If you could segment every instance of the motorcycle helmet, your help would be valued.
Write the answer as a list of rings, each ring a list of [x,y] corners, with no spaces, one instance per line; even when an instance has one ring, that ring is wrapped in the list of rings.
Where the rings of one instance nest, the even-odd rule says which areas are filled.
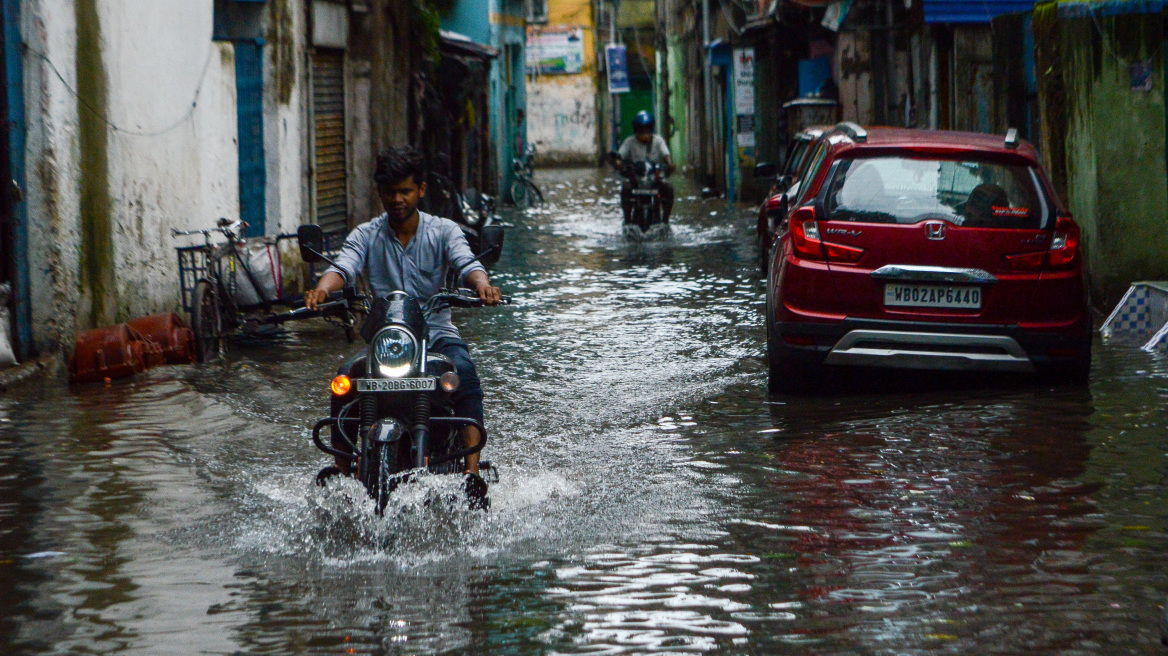
[[[636,132],[652,132],[655,126],[655,121],[653,116],[649,111],[642,110],[635,115],[632,121],[633,131]]]

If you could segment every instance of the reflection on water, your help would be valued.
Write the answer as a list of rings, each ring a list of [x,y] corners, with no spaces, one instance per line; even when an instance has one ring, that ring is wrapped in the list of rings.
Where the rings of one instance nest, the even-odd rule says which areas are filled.
[[[762,287],[755,276],[751,208],[689,198],[682,187],[671,237],[632,244],[621,235],[616,182],[586,170],[540,173],[550,204],[509,217],[506,253],[492,276],[519,301],[508,308],[460,313],[487,392],[491,458],[503,471],[488,514],[447,502],[454,483],[432,476],[401,492],[381,519],[352,482],[316,489],[311,478],[326,459],[310,445],[308,426],[325,410],[328,375],[352,349],[327,326],[299,325],[279,345],[241,349],[214,366],[156,369],[130,381],[72,390],[53,383],[0,398],[0,647],[12,654],[358,653],[628,654],[673,652],[742,654],[1067,653],[1147,653],[1154,647],[1156,607],[1168,587],[1165,503],[1168,366],[1156,357],[1118,346],[1098,349],[1091,390],[1009,381],[886,376],[826,395],[766,398],[762,359]]]

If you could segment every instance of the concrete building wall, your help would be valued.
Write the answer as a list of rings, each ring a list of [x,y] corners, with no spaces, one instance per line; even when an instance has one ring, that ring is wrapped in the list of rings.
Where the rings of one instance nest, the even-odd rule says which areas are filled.
[[[1093,300],[1098,307],[1111,307],[1134,280],[1168,278],[1168,261],[1163,252],[1168,240],[1168,173],[1165,162],[1164,32],[1159,13],[1071,18],[1060,21],[1063,83],[1066,95],[1066,161],[1068,204],[1083,229],[1084,250]],[[1134,88],[1131,62],[1141,62],[1150,67],[1151,83],[1147,90]]]
[[[537,145],[539,165],[594,164],[597,159],[597,133],[596,86],[593,77],[582,75],[566,76],[543,76],[529,84],[527,102],[527,140]]]
[[[591,0],[548,0],[548,25],[527,27],[528,54],[541,33],[577,28],[581,30],[583,58],[581,70],[575,74],[536,74],[527,76],[527,141],[537,145],[539,164],[593,164],[598,161],[597,68],[596,62],[595,27]]]
[[[872,103],[872,64],[870,32],[840,32],[833,59],[834,75],[838,85],[842,119],[867,125],[875,122],[874,109]]]
[[[311,120],[306,51],[308,38],[304,0],[268,0],[267,36],[265,50],[264,113],[264,130],[267,177],[267,233],[273,234],[294,232],[298,226],[309,219],[310,194],[307,182],[310,162],[308,148],[309,121]]]
[[[34,340],[39,351],[69,345],[75,331],[180,308],[175,245],[195,243],[191,238],[174,238],[171,229],[212,228],[219,217],[238,218],[239,204],[234,47],[231,42],[212,41],[213,1],[129,0],[113,4],[94,0],[28,0],[24,5],[22,32],[29,49],[26,59],[27,158],[30,172],[26,192],[30,222],[29,251]],[[306,193],[303,7],[294,0],[271,0],[274,23],[265,55],[265,156],[268,169],[267,233],[295,230],[304,216]]]

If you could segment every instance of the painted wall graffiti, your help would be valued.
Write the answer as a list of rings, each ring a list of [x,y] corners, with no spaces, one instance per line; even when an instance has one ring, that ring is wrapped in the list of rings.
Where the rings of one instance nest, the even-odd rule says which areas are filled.
[[[548,163],[588,163],[594,160],[597,152],[596,139],[596,127],[595,84],[591,78],[583,76],[543,78],[528,86],[528,140],[537,144],[541,160]]]

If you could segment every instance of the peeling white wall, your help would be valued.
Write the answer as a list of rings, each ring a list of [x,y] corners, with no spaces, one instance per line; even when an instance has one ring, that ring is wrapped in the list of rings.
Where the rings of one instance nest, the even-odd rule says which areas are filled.
[[[309,97],[307,59],[306,55],[308,30],[303,0],[284,0],[290,23],[284,27],[290,34],[291,44],[292,87],[285,103],[280,97],[278,85],[272,78],[277,74],[273,69],[280,64],[273,61],[279,44],[270,41],[264,48],[265,72],[264,95],[264,129],[267,182],[266,198],[267,206],[266,225],[268,234],[291,233],[308,220],[310,203],[309,116]]]
[[[75,17],[71,0],[42,0],[23,4],[21,29],[27,46],[24,57],[27,128],[25,197],[28,220],[28,252],[33,336],[39,346],[58,344],[71,339],[78,300],[78,279],[80,244],[77,113],[80,105],[66,85],[75,87]]]
[[[597,91],[591,75],[546,75],[529,82],[527,92],[527,119],[528,141],[536,144],[540,162],[551,164],[594,164],[597,160],[597,114],[595,101]]]
[[[232,43],[212,41],[213,0],[121,0],[97,3],[108,101],[102,118],[107,121],[107,157],[112,239],[114,320],[180,309],[175,245],[197,243],[194,238],[173,238],[171,229],[212,228],[218,218],[239,216],[238,157],[234,55]],[[75,0],[25,0],[22,6],[22,32],[28,48],[25,58],[29,240],[29,256],[34,338],[39,350],[71,345],[74,333],[85,328],[80,269],[81,238],[79,121],[88,111],[77,99]],[[265,148],[268,170],[266,232],[293,232],[303,220],[307,203],[307,132],[303,4],[298,0],[288,0],[293,68],[291,93],[278,98],[269,79],[265,79]],[[270,76],[270,45],[265,47],[265,77]]]
[[[119,320],[177,308],[178,277],[174,246],[193,242],[189,238],[173,238],[171,228],[213,227],[219,217],[239,218],[239,202],[234,60],[232,45],[212,41],[212,3],[183,0],[142,0],[99,4],[104,49],[103,58],[109,82],[109,120],[120,128],[109,131],[109,178]]]

